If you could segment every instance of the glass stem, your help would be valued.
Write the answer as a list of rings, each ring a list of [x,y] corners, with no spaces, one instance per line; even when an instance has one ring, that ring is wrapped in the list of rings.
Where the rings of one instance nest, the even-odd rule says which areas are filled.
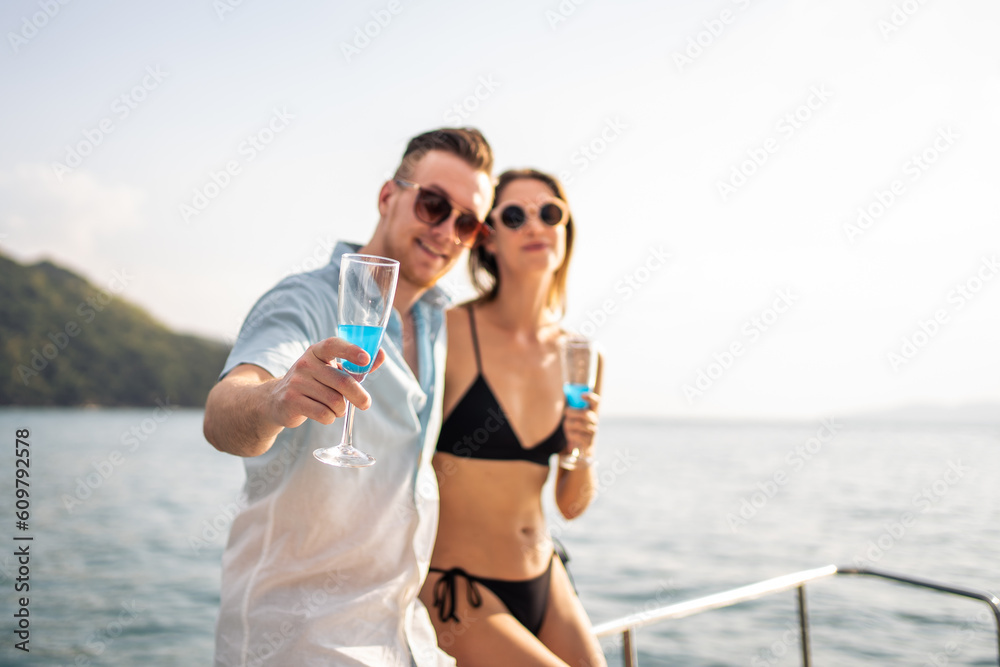
[[[354,405],[347,401],[347,410],[342,438],[340,445],[346,447],[352,447],[352,437],[354,414]]]

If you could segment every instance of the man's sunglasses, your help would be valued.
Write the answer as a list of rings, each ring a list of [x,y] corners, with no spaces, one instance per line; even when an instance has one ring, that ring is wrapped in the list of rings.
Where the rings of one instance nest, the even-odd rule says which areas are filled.
[[[454,222],[455,237],[457,237],[456,244],[468,247],[474,244],[481,233],[485,233],[485,224],[473,213],[452,203],[444,194],[425,188],[418,184],[403,179],[395,178],[394,183],[403,188],[416,189],[417,193],[414,200],[414,213],[418,220],[431,226],[436,226],[442,223],[450,217],[453,210],[460,211]]]
[[[537,206],[526,207],[518,203],[511,202],[493,211],[490,215],[509,229],[516,230],[523,226],[527,221],[529,210],[534,214],[545,224],[549,226],[555,226],[565,223],[569,214],[567,205],[561,199],[551,199]]]

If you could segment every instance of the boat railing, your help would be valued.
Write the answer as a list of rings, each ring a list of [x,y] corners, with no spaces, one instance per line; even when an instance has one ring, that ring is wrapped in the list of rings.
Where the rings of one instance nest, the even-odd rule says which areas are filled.
[[[876,569],[827,566],[781,576],[730,590],[638,613],[594,626],[594,634],[599,637],[620,635],[624,667],[638,667],[638,655],[636,641],[636,630],[641,627],[672,619],[676,619],[711,610],[730,606],[792,589],[796,590],[802,663],[803,667],[812,667],[808,616],[804,589],[807,583],[835,575],[862,575],[890,580],[913,586],[981,601],[989,606],[996,621],[998,666],[1000,663],[1000,599],[989,593],[935,582]]]

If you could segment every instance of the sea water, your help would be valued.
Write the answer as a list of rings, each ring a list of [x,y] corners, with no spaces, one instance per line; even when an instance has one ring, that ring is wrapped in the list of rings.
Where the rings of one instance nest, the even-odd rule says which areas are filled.
[[[578,520],[563,521],[554,506],[551,482],[543,496],[551,533],[565,543],[580,599],[594,624],[804,569],[861,562],[891,571],[999,593],[1000,585],[1000,490],[994,475],[1000,468],[1000,425],[833,424],[687,423],[604,417],[596,446],[598,490],[596,500]],[[0,433],[8,442],[8,464],[0,481],[0,516],[6,517],[8,546],[12,536],[32,536],[28,592],[14,593],[20,566],[12,546],[0,552],[0,590],[6,590],[0,665],[90,665],[167,667],[211,664],[219,599],[220,561],[231,523],[239,510],[244,473],[240,459],[216,451],[202,437],[202,410],[152,407],[127,409],[0,409]],[[996,665],[996,628],[980,603],[867,578],[837,576],[807,585],[814,662],[823,665]],[[788,591],[759,600],[638,630],[639,661],[645,666],[800,665],[794,591]],[[17,429],[30,429],[30,517],[27,531],[15,530],[14,440]],[[14,649],[15,601],[22,595],[30,599],[30,654]],[[621,664],[616,638],[602,639],[611,666]]]
[[[338,336],[350,343],[361,347],[369,356],[370,360],[367,365],[361,366],[342,359],[342,367],[350,373],[361,374],[366,374],[370,371],[379,348],[384,330],[382,327],[363,325],[338,325]]]

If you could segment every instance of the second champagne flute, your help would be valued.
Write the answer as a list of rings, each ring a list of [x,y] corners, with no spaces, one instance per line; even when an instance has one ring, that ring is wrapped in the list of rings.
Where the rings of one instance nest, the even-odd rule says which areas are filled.
[[[587,409],[589,405],[582,395],[595,389],[598,354],[596,344],[586,337],[579,335],[568,335],[562,343],[562,355],[563,387],[568,407],[575,409]],[[560,457],[560,467],[567,470],[576,469],[580,451],[575,447],[569,455]]]

